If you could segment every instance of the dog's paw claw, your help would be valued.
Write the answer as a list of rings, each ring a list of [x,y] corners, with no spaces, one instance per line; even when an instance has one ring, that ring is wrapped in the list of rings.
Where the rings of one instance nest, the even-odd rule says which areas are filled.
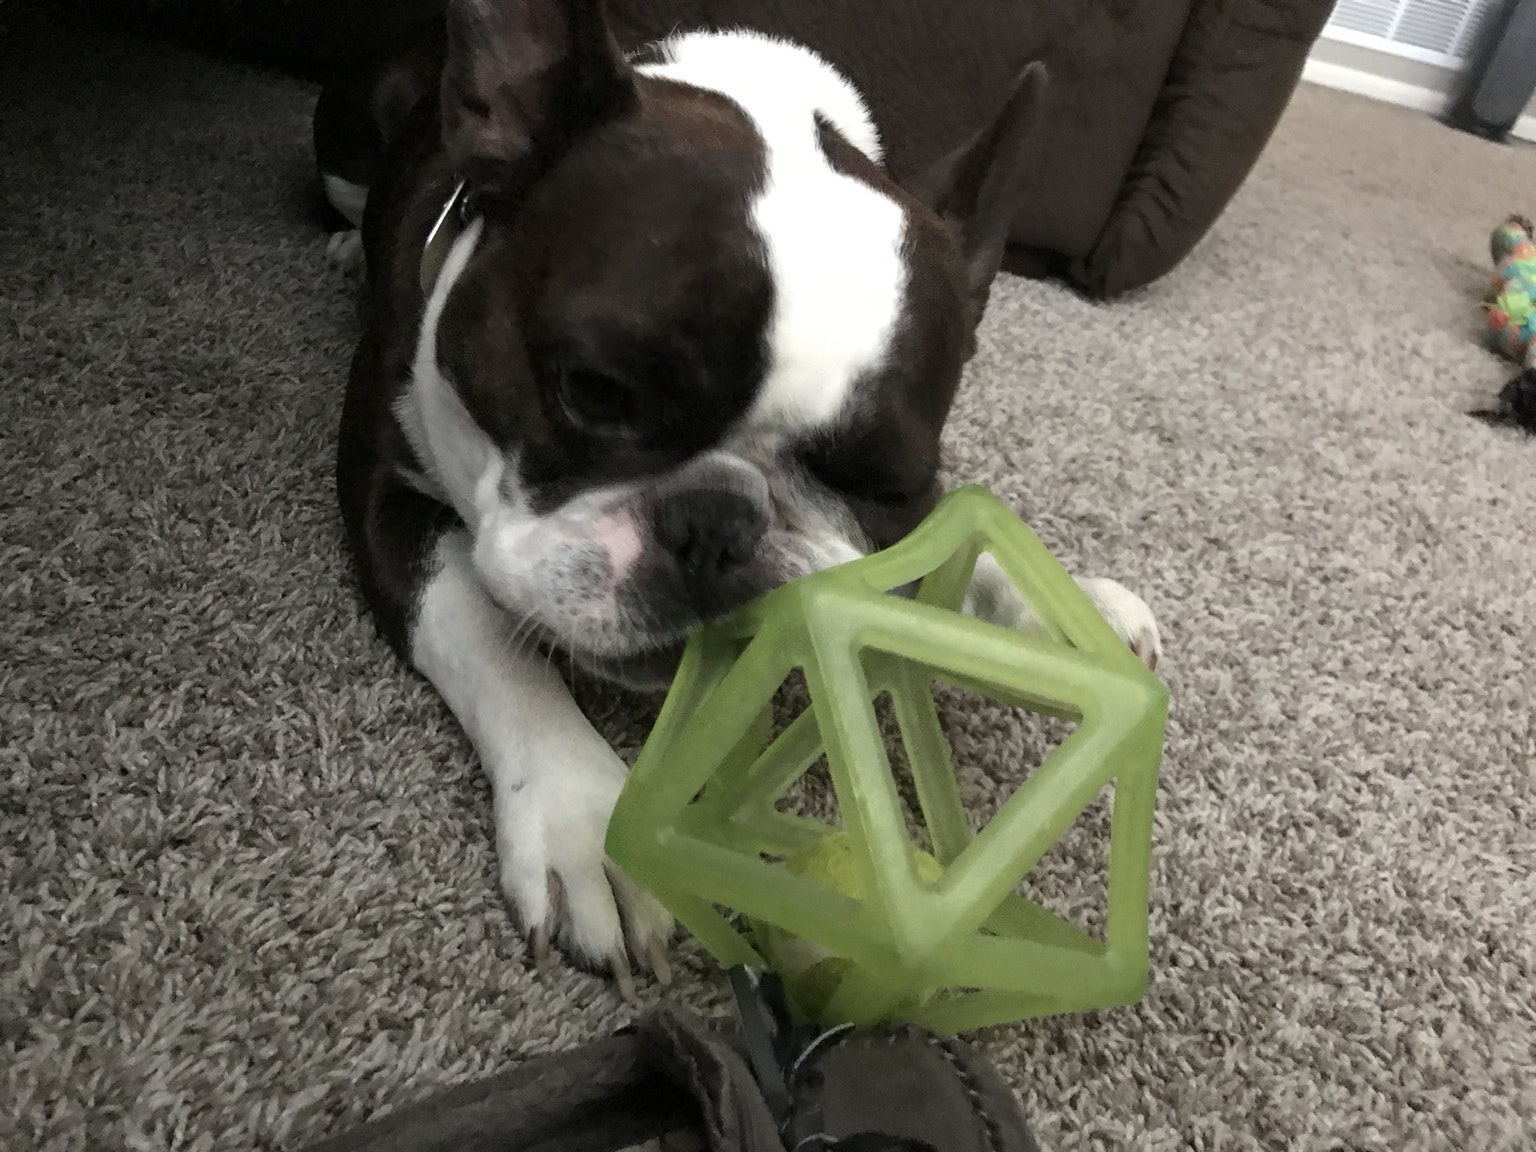
[[[627,1004],[632,1004],[638,1001],[637,991],[627,953],[622,947],[608,958],[608,968],[620,997]]]
[[[531,935],[531,956],[535,973],[541,976],[550,970],[552,951],[552,936],[550,924],[547,922],[536,926]]]
[[[610,973],[621,995],[632,1000],[635,994],[634,967],[654,968],[653,956],[664,951],[672,930],[672,918],[661,905],[622,874],[605,855],[605,831],[624,777],[615,757],[618,772],[594,764],[583,788],[572,777],[581,770],[571,763],[558,788],[523,787],[517,794],[517,806],[497,815],[502,889],[518,920],[529,936],[533,966],[541,972],[549,967],[553,945],[565,952],[577,965],[590,971]]]
[[[607,866],[608,879],[619,900],[629,954],[641,971],[648,972],[664,985],[670,982],[671,974],[667,959],[668,948],[674,925],[670,913],[647,892],[641,889],[609,860]]]
[[[669,988],[674,980],[664,945],[658,945],[647,957],[648,965],[659,985],[664,988]]]

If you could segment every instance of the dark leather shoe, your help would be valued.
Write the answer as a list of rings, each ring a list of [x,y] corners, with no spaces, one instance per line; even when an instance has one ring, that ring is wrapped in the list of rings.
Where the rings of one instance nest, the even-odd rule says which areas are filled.
[[[757,981],[736,970],[737,1018],[708,1022],[680,1009],[662,1009],[631,1029],[571,1052],[536,1058],[494,1078],[461,1086],[311,1147],[308,1152],[834,1152],[1038,1152],[1015,1096],[990,1063],[960,1043],[913,1028],[820,1030],[795,1024],[776,978]]]

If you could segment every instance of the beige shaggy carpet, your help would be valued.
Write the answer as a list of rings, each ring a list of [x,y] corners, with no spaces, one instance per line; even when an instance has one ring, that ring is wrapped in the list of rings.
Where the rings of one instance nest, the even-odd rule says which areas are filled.
[[[484,784],[443,708],[389,656],[358,612],[331,500],[331,447],[354,313],[304,209],[308,87],[154,46],[25,42],[0,61],[0,1148],[10,1151],[290,1148],[429,1090],[609,1031],[629,1014],[605,983],[564,969],[538,981],[496,894]],[[1489,229],[1508,210],[1536,213],[1536,154],[1458,135],[1421,116],[1304,88],[1255,176],[1196,255],[1137,298],[1097,307],[1045,283],[1004,283],[947,440],[953,476],[989,482],[1078,570],[1123,578],[1161,613],[1173,707],[1157,827],[1151,991],[1136,1008],[1010,1026],[977,1036],[1015,1081],[1049,1150],[1517,1150],[1536,1148],[1536,709],[1536,443],[1465,418],[1505,377],[1476,329]],[[1018,717],[951,699],[945,713],[978,805],[1015,784],[1034,736]],[[1039,889],[1065,906],[1085,903],[1103,850],[1103,820],[1091,820],[1050,859]],[[611,732],[633,749],[651,705],[580,686]],[[721,1003],[721,981],[686,944],[675,997],[704,1009]]]

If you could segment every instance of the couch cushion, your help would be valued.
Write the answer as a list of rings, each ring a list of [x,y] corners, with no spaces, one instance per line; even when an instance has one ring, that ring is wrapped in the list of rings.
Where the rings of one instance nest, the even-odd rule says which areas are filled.
[[[1092,250],[1070,268],[1071,279],[1098,296],[1113,296],[1152,282],[1176,266],[1204,236],[1247,177],[1274,130],[1296,86],[1309,51],[1332,10],[1332,0],[1201,0],[1182,39],[1118,202]]]

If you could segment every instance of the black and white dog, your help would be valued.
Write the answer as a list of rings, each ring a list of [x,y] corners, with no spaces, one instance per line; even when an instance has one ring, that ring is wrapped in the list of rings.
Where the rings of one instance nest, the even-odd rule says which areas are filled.
[[[809,49],[750,33],[682,35],[628,61],[617,51],[598,0],[450,0],[441,45],[321,97],[315,127],[321,172],[335,207],[360,223],[367,274],[365,330],[353,361],[339,438],[339,503],[363,589],[384,636],[433,684],[466,730],[491,780],[502,888],[542,962],[553,938],[582,964],[609,969],[627,989],[632,961],[663,974],[670,917],[605,860],[604,831],[627,768],[585,718],[543,651],[557,647],[581,666],[628,683],[666,683],[689,629],[791,579],[895,542],[937,502],[940,438],[1028,171],[1044,70],[1027,68],[994,122],[914,187],[897,186],[882,165],[880,139],[858,91]],[[1150,664],[1160,653],[1157,626],[1145,604],[1111,580],[1082,581],[1112,627]],[[977,613],[1027,629],[1029,611],[995,567],[981,567],[971,599]],[[376,167],[357,160],[387,136],[388,152]]]

